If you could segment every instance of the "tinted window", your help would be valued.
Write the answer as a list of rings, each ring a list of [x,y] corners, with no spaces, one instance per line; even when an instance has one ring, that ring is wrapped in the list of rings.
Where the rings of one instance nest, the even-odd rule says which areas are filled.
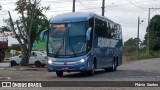
[[[96,19],[95,32],[95,34],[101,37],[108,38],[112,38],[113,36],[114,29],[113,28],[109,22],[106,22],[99,19]]]

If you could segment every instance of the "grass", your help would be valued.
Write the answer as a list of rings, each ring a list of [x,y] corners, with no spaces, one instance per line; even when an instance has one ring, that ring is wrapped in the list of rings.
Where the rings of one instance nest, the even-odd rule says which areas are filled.
[[[142,52],[141,52],[137,55],[136,53],[128,54],[124,54],[125,58],[126,56],[128,60],[140,60],[145,59],[156,58],[160,58],[160,52],[150,51],[150,53]]]

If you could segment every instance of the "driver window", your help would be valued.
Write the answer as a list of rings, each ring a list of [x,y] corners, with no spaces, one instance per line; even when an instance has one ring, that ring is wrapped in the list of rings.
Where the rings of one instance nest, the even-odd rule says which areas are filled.
[[[87,50],[89,51],[91,49],[92,45],[93,34],[94,24],[94,18],[90,18],[92,19],[89,19],[89,27],[93,28],[91,30],[90,41],[88,41],[88,42],[87,45],[88,43],[87,47],[88,45]]]
[[[33,53],[32,51],[31,56],[37,56],[37,55],[34,51]]]

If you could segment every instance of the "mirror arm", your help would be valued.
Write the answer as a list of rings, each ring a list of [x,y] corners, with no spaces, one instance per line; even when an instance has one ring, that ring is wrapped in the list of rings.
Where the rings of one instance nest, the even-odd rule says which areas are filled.
[[[90,27],[87,29],[86,36],[87,41],[90,40],[91,29],[93,28]]]
[[[40,33],[40,41],[43,41],[44,37],[44,33],[48,31],[50,29],[48,28],[46,29]]]

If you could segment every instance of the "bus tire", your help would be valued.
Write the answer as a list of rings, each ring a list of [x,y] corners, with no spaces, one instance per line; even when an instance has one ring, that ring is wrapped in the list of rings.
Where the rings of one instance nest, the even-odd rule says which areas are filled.
[[[88,71],[87,70],[87,75],[92,76],[95,74],[95,63],[93,63],[92,66],[92,70]]]
[[[114,71],[117,71],[118,63],[118,56],[115,61],[115,67]]]
[[[105,68],[105,71],[113,72],[117,70],[117,60],[113,59],[115,60],[112,62],[112,67],[109,68]]]
[[[117,61],[115,59],[112,64],[112,67],[110,68],[110,72],[113,72],[117,70]]]
[[[56,74],[57,76],[62,77],[63,76],[63,72],[61,71],[57,71]]]

